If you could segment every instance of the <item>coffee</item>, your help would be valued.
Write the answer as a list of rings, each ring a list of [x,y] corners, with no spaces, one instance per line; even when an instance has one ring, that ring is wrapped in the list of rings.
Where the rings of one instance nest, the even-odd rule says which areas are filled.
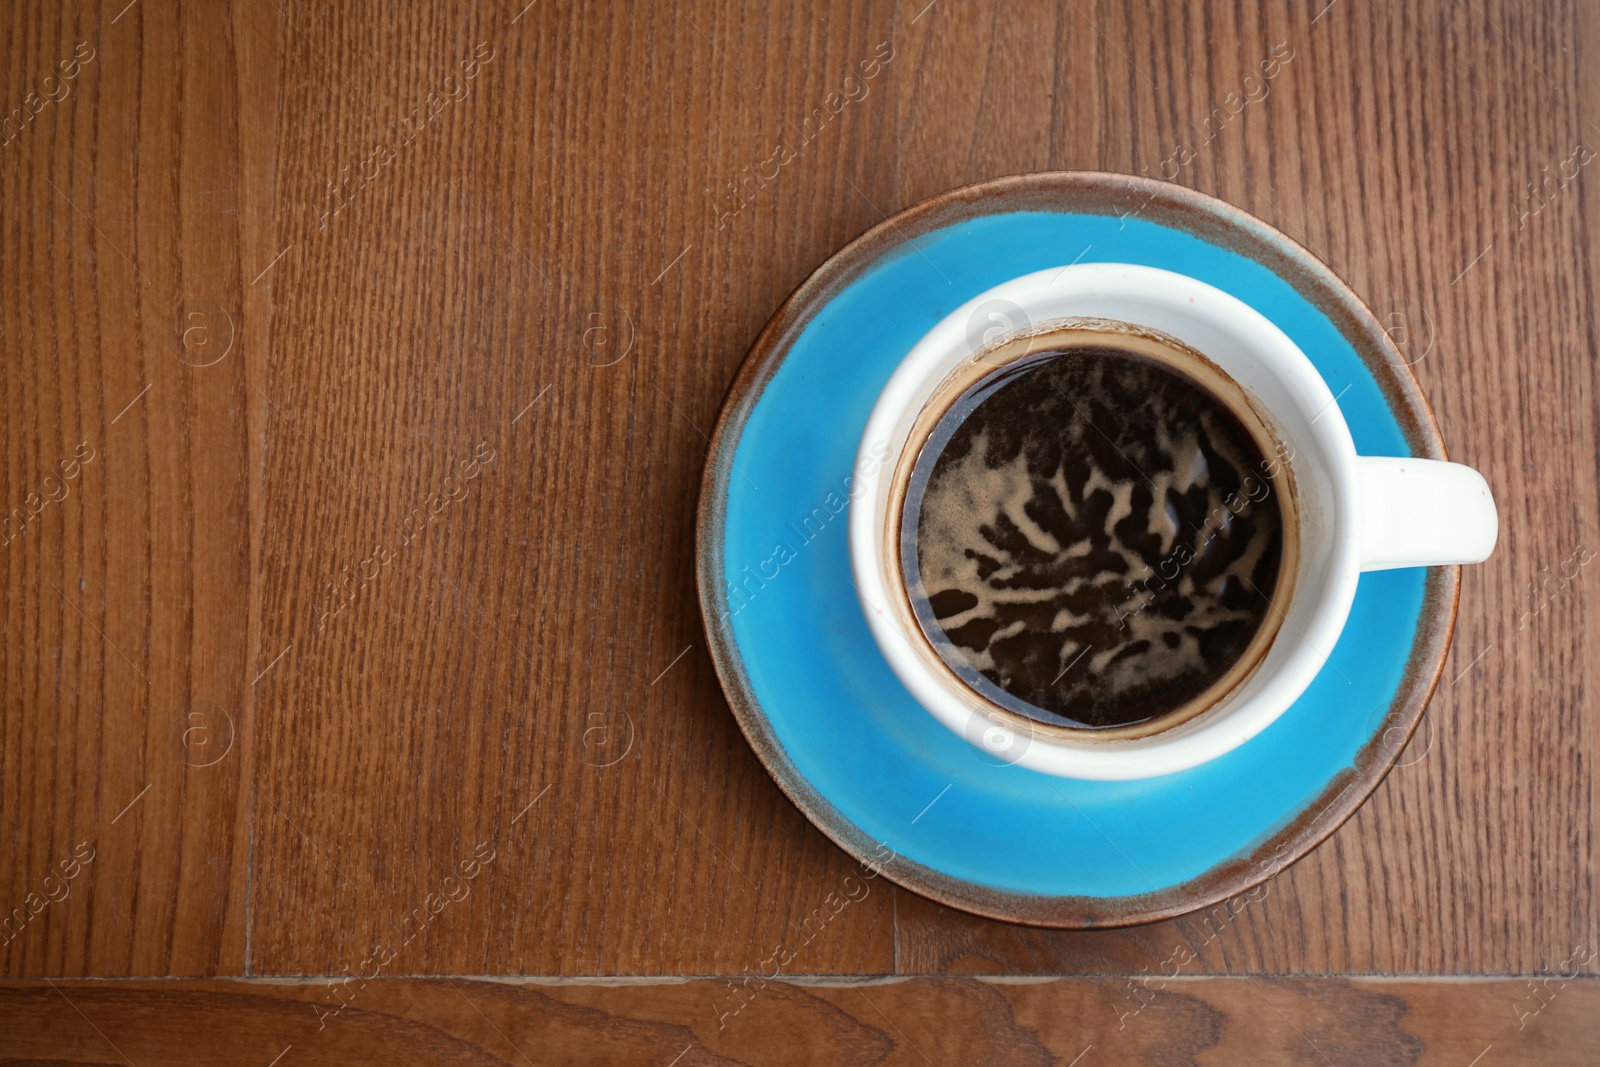
[[[1238,387],[1201,356],[1172,339],[1103,325],[1031,336],[987,355],[945,386],[917,430],[926,437],[904,477],[897,548],[912,614],[939,659],[964,682],[1001,707],[1042,723],[1125,735],[1165,727],[1202,709],[1249,672],[1277,629],[1273,602],[1294,544],[1288,467]]]

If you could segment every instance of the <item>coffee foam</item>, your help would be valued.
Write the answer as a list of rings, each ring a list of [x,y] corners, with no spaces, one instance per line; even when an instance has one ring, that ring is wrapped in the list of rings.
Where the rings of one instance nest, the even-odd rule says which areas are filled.
[[[1149,543],[1155,538],[1158,558],[1184,551],[1200,562],[1216,538],[1234,546],[1238,520],[1212,475],[1206,453],[1223,436],[1203,418],[1199,433],[1151,404],[1128,419],[1150,430],[1150,448],[1162,461],[1137,474],[1094,463],[1069,482],[1064,463],[1047,480],[1062,511],[1054,531],[1039,519],[1041,504],[1026,450],[992,461],[996,443],[981,435],[950,461],[918,493],[917,561],[907,574],[899,534],[909,485],[921,448],[906,450],[890,493],[897,580],[909,598],[899,605],[907,633],[922,637],[920,652],[969,688],[980,711],[994,706],[1035,719],[1033,727],[1102,739],[1139,736],[1201,714],[1251,673],[1277,632],[1280,614],[1270,610],[1235,663],[1203,691],[1150,722],[1089,730],[1052,721],[995,685],[993,676],[1004,669],[994,650],[1015,638],[1034,648],[1053,642],[1042,657],[1078,697],[1116,699],[1208,668],[1200,634],[1247,623],[1261,612],[1226,606],[1216,598],[1227,582],[1250,582],[1269,545],[1259,530],[1217,572],[1198,576],[1201,566],[1153,567]],[[999,379],[1038,354],[1104,348],[1148,359],[1193,382],[1234,416],[1261,452],[1273,455],[1272,437],[1246,394],[1205,357],[1161,333],[1100,320],[1072,320],[1003,341],[955,368],[917,419],[911,440],[926,444],[942,416],[975,385]],[[1275,595],[1281,599],[1293,581],[1297,542],[1292,482],[1284,463],[1270,486],[1275,499],[1250,503],[1283,508],[1282,537]],[[1183,528],[1170,494],[1184,494],[1192,512],[1197,489],[1204,491],[1204,528]],[[1109,625],[1104,595],[1109,587],[1140,588],[1144,590],[1115,604],[1118,625]],[[1043,560],[1062,580],[1041,589],[1023,573]],[[1194,609],[1179,620],[1155,609],[1177,597]],[[935,626],[910,606],[943,597]],[[1063,527],[1099,530],[1093,538],[1062,539]],[[1079,403],[1104,406],[1112,397],[1083,395]],[[1145,552],[1127,541],[1118,527],[1140,536]],[[1015,553],[994,548],[996,529]],[[1238,469],[1247,456],[1222,457]],[[969,638],[959,646],[945,636],[954,633]]]

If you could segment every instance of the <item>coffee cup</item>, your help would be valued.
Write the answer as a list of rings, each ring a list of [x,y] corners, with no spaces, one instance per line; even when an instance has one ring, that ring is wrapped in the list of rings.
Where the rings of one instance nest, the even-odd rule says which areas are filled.
[[[1482,562],[1495,546],[1499,522],[1490,489],[1477,470],[1447,461],[1358,455],[1337,398],[1306,354],[1265,316],[1227,293],[1179,273],[1129,264],[1080,264],[1044,270],[1002,283],[953,311],[910,349],[880,393],[861,440],[849,520],[850,564],[869,630],[897,677],[932,717],[970,741],[985,759],[1069,778],[1124,781],[1174,773],[1208,762],[1247,742],[1287,710],[1323,669],[1345,625],[1362,571]],[[1060,414],[1076,424],[1095,453],[1129,460],[1122,481],[1062,458],[1066,476],[1012,450],[1004,453],[1036,492],[997,465],[976,468],[1007,495],[1000,512],[945,522],[977,498],[946,455],[1019,429],[1051,445]],[[939,609],[918,560],[979,561]],[[1005,556],[1007,538],[1049,562],[1103,556],[1101,569],[1041,566],[1024,582]],[[1144,470],[1116,443],[1139,435],[1141,417],[1162,455],[1181,470]],[[1111,590],[1096,632],[1121,635],[1084,642],[1083,590]],[[1190,544],[1231,546],[1239,561],[1196,575]],[[1099,522],[1093,544],[1074,545],[1041,514]],[[1173,445],[1172,406],[1205,431],[1203,447]],[[1078,402],[1109,376],[1118,379],[1109,397],[1137,395],[1138,405]],[[1166,408],[1144,406],[1143,394],[1171,378],[1185,382]],[[1071,708],[1122,713],[1136,694],[1142,718],[1093,720]],[[1203,521],[1183,513],[1182,500],[1205,500],[1222,500]],[[1045,400],[1001,410],[997,398],[1041,390]],[[1071,588],[1041,589],[1037,573],[1073,573]],[[1140,363],[1144,377],[1127,378],[1120,358]],[[941,629],[952,610],[973,624]],[[1186,413],[1191,394],[1216,409]],[[1128,543],[1154,545],[1142,560]],[[927,494],[949,483],[936,503]],[[1061,692],[1077,703],[1050,703]]]

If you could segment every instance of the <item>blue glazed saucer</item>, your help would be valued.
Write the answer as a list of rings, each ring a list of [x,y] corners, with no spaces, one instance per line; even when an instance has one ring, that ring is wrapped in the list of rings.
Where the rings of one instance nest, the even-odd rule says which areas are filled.
[[[1153,921],[1211,905],[1262,882],[1325,839],[1372,792],[1408,739],[1439,677],[1454,625],[1460,568],[1410,569],[1364,574],[1346,628],[1320,675],[1295,705],[1255,739],[1223,757],[1187,772],[1142,781],[1090,782],[1055,778],[998,761],[939,724],[898,682],[867,630],[851,581],[846,536],[849,478],[868,413],[892,371],[917,340],[955,307],[1006,279],[1072,262],[1121,262],[1176,270],[1230,293],[1271,319],[1309,356],[1337,396],[1360,454],[1447,458],[1432,414],[1389,336],[1350,289],[1309,253],[1257,219],[1203,194],[1123,174],[1049,173],[1002,179],[945,193],[884,222],[832,257],[789,298],[760,335],[728,393],[708,456],[698,515],[698,583],[704,621],[719,677],[744,734],[780,787],[839,846],[912,891],[992,919],[1087,929]]]

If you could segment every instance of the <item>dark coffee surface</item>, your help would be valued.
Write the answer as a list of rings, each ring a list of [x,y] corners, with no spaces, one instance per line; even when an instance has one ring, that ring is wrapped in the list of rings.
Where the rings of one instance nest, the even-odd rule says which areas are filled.
[[[1037,353],[977,383],[941,416],[917,460],[909,483],[901,528],[902,562],[917,619],[946,664],[993,700],[1040,721],[1095,728],[1135,725],[1172,713],[1206,691],[1239,661],[1266,618],[1279,579],[1284,533],[1277,460],[1269,461],[1234,412],[1201,384],[1157,359],[1117,348],[1097,346]]]

